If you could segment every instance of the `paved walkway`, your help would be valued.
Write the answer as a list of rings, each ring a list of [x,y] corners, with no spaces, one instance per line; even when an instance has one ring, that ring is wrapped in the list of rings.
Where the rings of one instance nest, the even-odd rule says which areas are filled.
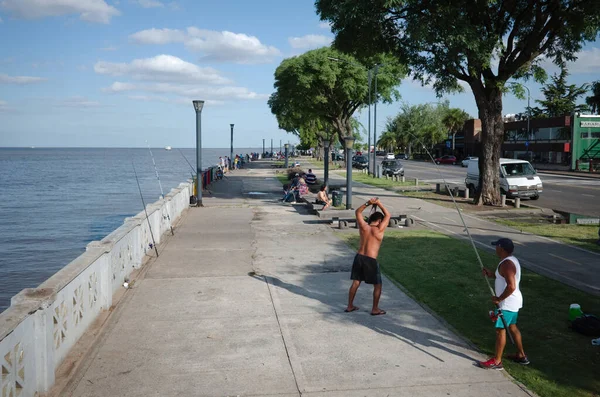
[[[160,247],[160,256],[145,267],[145,273],[124,296],[112,315],[91,352],[74,375],[68,390],[61,391],[59,395],[92,396],[305,396],[340,397],[379,396],[524,396],[529,395],[501,372],[477,368],[473,363],[483,358],[385,278],[381,305],[389,312],[384,316],[370,317],[371,288],[361,287],[355,300],[361,311],[344,314],[353,252],[335,236],[330,226],[319,224],[314,216],[303,213],[301,207],[279,204],[281,186],[270,169],[239,170],[227,180],[213,186],[213,196],[204,198],[205,208],[191,208],[168,241]]]

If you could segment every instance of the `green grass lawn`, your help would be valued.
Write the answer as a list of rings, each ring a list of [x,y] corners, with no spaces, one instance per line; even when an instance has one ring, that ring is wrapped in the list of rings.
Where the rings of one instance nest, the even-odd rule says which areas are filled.
[[[541,224],[535,224],[511,220],[493,219],[499,223],[526,232],[554,239],[572,245],[587,249],[588,250],[600,252],[600,245],[595,244],[598,240],[598,225],[558,224],[551,224],[546,222]]]
[[[408,180],[405,182],[396,182],[391,179],[379,178],[373,178],[373,177],[361,172],[354,172],[352,175],[352,181],[358,182],[370,185],[376,187],[392,190],[395,188],[403,186],[415,186],[415,180]]]
[[[487,313],[493,307],[487,287],[472,249],[468,243],[428,230],[408,231],[388,231],[384,238],[379,257],[382,270],[387,276],[403,287],[412,298],[425,304],[486,354],[492,355],[494,350],[495,332]],[[521,289],[524,296],[524,305],[519,314],[519,327],[523,335],[524,348],[531,361],[530,366],[521,366],[506,360],[502,363],[510,374],[540,396],[587,396],[597,396],[600,389],[600,348],[591,345],[591,338],[575,333],[568,328],[568,311],[570,303],[579,303],[585,312],[600,314],[600,298],[580,291],[527,270],[522,270]],[[479,251],[484,263],[489,269],[494,269],[499,261],[490,251]],[[359,239],[357,234],[338,233],[352,247],[357,248]],[[514,353],[514,349],[508,341],[505,353]]]
[[[289,179],[287,177],[287,173],[278,173],[274,175],[276,176],[276,177],[282,184],[282,185],[290,183]]]

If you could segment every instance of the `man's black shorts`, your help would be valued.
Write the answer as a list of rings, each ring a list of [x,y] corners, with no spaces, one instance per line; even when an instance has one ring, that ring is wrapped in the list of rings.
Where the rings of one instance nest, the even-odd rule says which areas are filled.
[[[382,282],[379,266],[376,259],[366,256],[360,254],[356,254],[353,264],[351,274],[351,279],[356,280],[363,281],[368,284],[381,284]]]

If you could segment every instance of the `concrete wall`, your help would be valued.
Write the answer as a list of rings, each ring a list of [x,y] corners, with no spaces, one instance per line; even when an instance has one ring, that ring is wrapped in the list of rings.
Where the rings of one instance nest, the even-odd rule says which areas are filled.
[[[38,287],[25,289],[12,298],[10,307],[0,314],[0,362],[1,380],[0,397],[17,396],[35,396],[49,390],[55,379],[55,371],[71,349],[100,313],[110,308],[113,296],[133,270],[140,268],[147,253],[153,250],[150,245],[152,241],[144,210],[134,217],[126,219],[123,225],[102,240],[89,243],[84,253]],[[163,234],[170,231],[171,223],[176,221],[189,206],[189,198],[192,193],[192,185],[189,181],[172,190],[164,199],[147,206],[148,216],[156,244],[160,243]]]

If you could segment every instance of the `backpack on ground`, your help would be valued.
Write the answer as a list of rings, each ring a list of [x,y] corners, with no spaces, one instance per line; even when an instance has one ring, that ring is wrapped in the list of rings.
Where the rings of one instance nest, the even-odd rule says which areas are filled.
[[[600,337],[600,318],[593,315],[588,314],[584,314],[584,315],[573,320],[571,324],[571,328],[575,331],[587,336],[596,337]]]

